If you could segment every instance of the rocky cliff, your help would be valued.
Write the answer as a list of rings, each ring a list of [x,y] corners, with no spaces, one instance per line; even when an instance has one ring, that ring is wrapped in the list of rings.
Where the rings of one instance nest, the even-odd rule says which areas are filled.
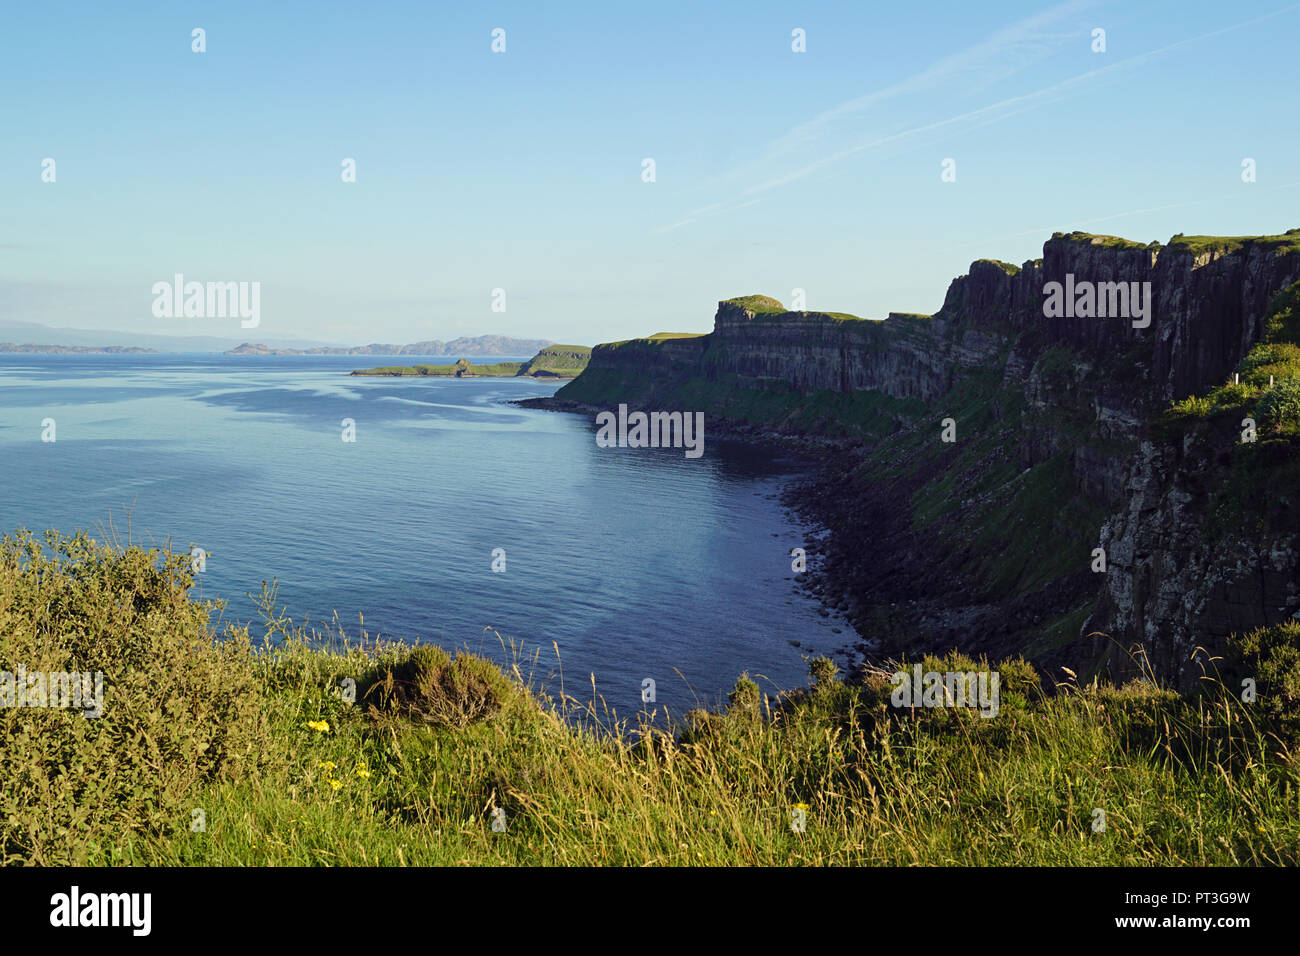
[[[1300,530],[1293,504],[1300,487],[1245,487],[1293,474],[1263,469],[1237,438],[1240,418],[1160,424],[1171,402],[1202,394],[1228,379],[1259,340],[1277,296],[1300,281],[1300,231],[1253,238],[1176,237],[1163,246],[1077,233],[1050,238],[1040,259],[1017,266],[982,259],[952,282],[939,313],[866,320],[843,314],[786,311],[777,301],[756,295],[719,303],[712,334],[655,337],[595,347],[588,369],[556,397],[575,403],[703,410],[717,426],[853,438],[857,449],[837,454],[804,499],[832,531],[813,587],[847,611],[870,649],[893,652],[954,645],[999,653],[1019,649],[1043,662],[1124,669],[1131,645],[1141,642],[1153,664],[1184,684],[1200,672],[1190,658],[1196,646],[1221,653],[1225,635],[1300,611]],[[1045,316],[1051,284],[1086,295]],[[1266,456],[1276,464],[1296,457],[1276,442]],[[1097,570],[1094,548],[1104,548],[1105,571]],[[943,425],[950,418],[956,435],[944,442]],[[1222,521],[1228,507],[1238,524]]]

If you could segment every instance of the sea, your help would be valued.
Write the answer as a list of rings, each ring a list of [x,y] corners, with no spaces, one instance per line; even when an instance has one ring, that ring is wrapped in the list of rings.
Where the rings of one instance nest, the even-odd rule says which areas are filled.
[[[653,708],[673,714],[720,703],[743,671],[771,695],[807,684],[806,656],[847,647],[853,633],[796,588],[790,553],[810,532],[780,505],[780,489],[812,466],[807,461],[708,436],[699,459],[676,449],[598,447],[590,416],[520,408],[512,400],[552,395],[562,383],[526,379],[352,377],[351,369],[455,359],[371,356],[79,355],[0,355],[0,531],[58,529],[206,554],[194,596],[226,602],[215,623],[248,624],[256,642],[266,634],[254,599],[274,582],[280,608],[294,620],[351,640],[399,639],[473,651],[505,663],[515,659],[532,680],[624,715]]]

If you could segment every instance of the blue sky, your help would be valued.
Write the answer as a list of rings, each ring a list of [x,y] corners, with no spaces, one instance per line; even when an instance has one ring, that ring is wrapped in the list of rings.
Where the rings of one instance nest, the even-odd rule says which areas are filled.
[[[500,333],[591,344],[659,331],[708,331],[718,299],[761,291],[789,303],[793,288],[805,289],[807,307],[869,316],[938,309],[949,281],[977,258],[1034,259],[1053,230],[1082,229],[1162,242],[1175,233],[1260,234],[1300,226],[1300,145],[1294,55],[1300,4],[1041,2],[886,4],[746,3],[559,4],[297,3],[10,4],[0,39],[0,321],[261,340],[297,336],[354,344]],[[245,332],[234,319],[155,319],[151,286],[180,272],[188,279],[261,282],[261,327]],[[207,52],[191,52],[192,28],[206,30]],[[341,182],[341,162],[356,159],[357,183]],[[491,52],[492,29],[506,29],[506,53]],[[1241,182],[1244,157],[1257,161],[1257,182]],[[43,158],[56,160],[56,182],[41,182]],[[492,312],[492,289],[506,289],[506,312]],[[943,159],[956,160],[956,182],[940,181]],[[1106,53],[1092,52],[1094,27],[1106,29]],[[805,30],[807,52],[791,52],[793,29]],[[641,181],[645,157],[655,159],[655,182]]]

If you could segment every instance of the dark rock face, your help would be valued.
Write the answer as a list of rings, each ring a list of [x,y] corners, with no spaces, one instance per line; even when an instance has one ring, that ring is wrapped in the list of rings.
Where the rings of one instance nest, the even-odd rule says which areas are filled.
[[[951,362],[927,348],[932,341],[927,318],[894,317],[883,322],[843,320],[818,313],[805,312],[756,315],[732,303],[721,302],[715,318],[715,328],[703,357],[702,374],[711,379],[732,372],[745,384],[755,387],[774,381],[789,383],[804,391],[827,390],[841,392],[872,388],[898,398],[934,399],[946,392],[951,383]]]
[[[1209,493],[1222,485],[1225,465],[1218,460],[1218,450],[1237,440],[1237,432],[1191,434],[1181,443],[1142,442],[1126,476],[1124,500],[1103,526],[1100,540],[1110,562],[1098,607],[1083,632],[1101,631],[1143,645],[1157,672],[1175,677],[1184,688],[1193,685],[1203,670],[1192,658],[1197,648],[1203,649],[1202,658],[1224,656],[1229,635],[1284,621],[1300,610],[1300,523],[1297,519],[1300,488],[1269,489],[1274,505],[1267,528],[1258,520],[1215,522]],[[1109,657],[1118,670],[1129,670],[1114,652]]]
[[[1300,279],[1300,253],[1295,242],[1234,240],[1206,253],[1179,242],[1163,247],[1074,234],[1045,242],[1042,259],[1018,267],[982,260],[950,284],[943,307],[932,317],[893,314],[881,322],[809,312],[756,313],[730,301],[720,302],[711,335],[675,341],[595,348],[589,369],[645,383],[638,398],[661,397],[686,380],[727,381],[741,388],[792,387],[804,393],[870,391],[926,403],[937,423],[958,384],[994,375],[1023,410],[1001,424],[1013,459],[1022,470],[1068,455],[1069,484],[1055,490],[1061,499],[1085,498],[1110,512],[1096,539],[1108,556],[1106,575],[1068,574],[1033,595],[1000,596],[996,606],[962,585],[950,555],[964,547],[957,537],[918,542],[907,503],[915,486],[884,493],[844,485],[843,526],[889,529],[874,540],[884,560],[844,573],[850,591],[892,594],[900,606],[921,591],[950,595],[901,625],[918,640],[1006,650],[999,637],[1013,632],[999,608],[1044,621],[1091,591],[1096,603],[1070,649],[1048,655],[1052,660],[1095,663],[1103,657],[1119,668],[1124,645],[1140,641],[1160,670],[1187,683],[1201,671],[1189,660],[1196,645],[1221,654],[1227,634],[1278,621],[1300,608],[1300,527],[1270,531],[1209,527],[1207,486],[1227,435],[1157,439],[1147,427],[1170,402],[1221,384],[1261,335],[1270,300]],[[1150,325],[1135,328],[1133,316],[1044,316],[1047,283],[1135,283],[1150,290]],[[1095,630],[1109,637],[1091,642],[1081,637]]]
[[[942,308],[933,318],[894,314],[882,321],[846,320],[815,312],[756,314],[731,302],[719,302],[713,334],[699,339],[673,340],[645,349],[595,347],[590,367],[652,372],[689,372],[711,378],[731,372],[753,388],[777,380],[807,391],[875,389],[897,398],[937,399],[949,390],[958,371],[987,366],[1009,347],[1020,359],[1007,367],[1008,377],[1022,380],[1031,360],[1048,347],[1066,347],[1084,361],[1103,366],[1122,361],[1129,371],[1140,370],[1146,382],[1127,390],[1130,404],[1160,404],[1201,391],[1223,379],[1259,337],[1267,305],[1276,293],[1300,278],[1300,255],[1248,241],[1235,251],[1194,256],[1180,245],[1157,248],[1118,246],[1082,238],[1056,237],[1045,243],[1043,259],[1018,269],[980,259],[951,283]],[[1153,300],[1150,328],[1140,329],[1127,317],[1044,317],[1045,284],[1066,281],[1067,274],[1091,283],[1149,283]]]

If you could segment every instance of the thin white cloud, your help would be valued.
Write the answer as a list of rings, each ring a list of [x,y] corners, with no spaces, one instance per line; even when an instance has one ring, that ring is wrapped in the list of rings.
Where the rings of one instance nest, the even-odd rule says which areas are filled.
[[[754,205],[762,200],[753,199],[748,201],[728,204],[724,203],[714,203],[688,214],[687,218],[670,225],[658,228],[654,232],[661,233],[669,232],[694,222],[699,218],[709,215],[715,215],[719,213],[732,211]]]
[[[798,180],[826,166],[852,155],[934,130],[973,120],[982,120],[981,125],[1000,120],[1071,95],[1076,89],[1097,79],[1142,65],[1175,49],[1243,28],[1300,8],[1300,3],[1207,33],[1177,41],[1173,43],[1066,79],[1033,92],[1004,99],[995,103],[942,120],[905,130],[840,150],[790,173],[750,188],[744,194],[750,195]]]
[[[1131,70],[1175,49],[1248,27],[1300,8],[1299,3],[1192,37],[1088,71],[1031,92],[1003,99],[992,104],[840,149],[789,172],[768,179],[744,190],[742,196],[751,196],[792,183],[851,156],[949,127],[978,128],[1065,98],[1096,81]],[[822,137],[837,118],[859,112],[902,93],[930,89],[947,82],[970,80],[981,65],[996,60],[996,50],[1021,51],[1022,58],[1048,37],[1041,29],[1080,7],[1080,3],[1065,3],[1007,28],[961,54],[943,59],[923,72],[890,87],[847,102],[820,114],[775,142],[768,152],[773,156]],[[988,67],[983,76],[997,76],[997,67]],[[685,220],[660,231],[677,228],[694,220]],[[715,203],[705,209],[726,205]]]
[[[1093,4],[1087,0],[1069,0],[1061,4],[999,30],[986,39],[963,51],[940,59],[922,71],[890,86],[857,97],[824,112],[794,128],[768,146],[767,154],[778,155],[808,145],[826,133],[828,129],[839,121],[901,96],[957,85],[965,92],[977,91],[1011,75],[1052,53],[1057,46],[1069,39],[1077,39],[1077,34],[1057,33],[1062,20]]]

